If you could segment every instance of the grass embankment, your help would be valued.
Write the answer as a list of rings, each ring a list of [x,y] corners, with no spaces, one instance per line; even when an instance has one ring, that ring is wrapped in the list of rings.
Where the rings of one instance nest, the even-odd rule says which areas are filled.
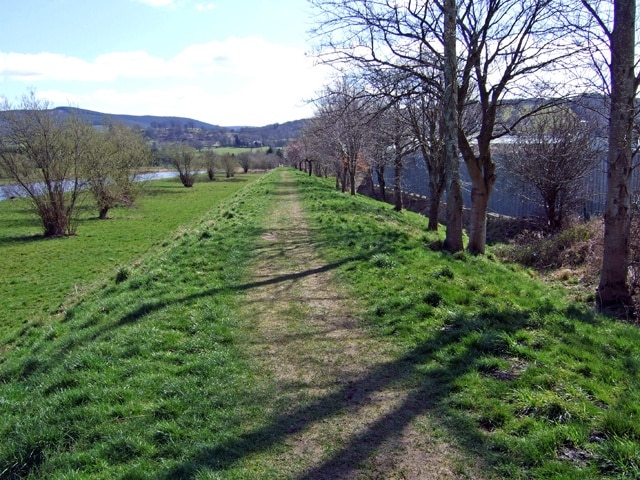
[[[171,232],[181,225],[193,222],[214,205],[229,197],[258,177],[251,175],[224,181],[196,183],[192,189],[184,188],[176,179],[148,182],[144,187],[136,209],[116,208],[109,212],[110,220],[98,220],[96,211],[90,208],[90,201],[82,209],[76,237],[43,240],[41,227],[29,201],[24,198],[0,202],[0,264],[2,272],[0,276],[0,341],[15,332],[23,324],[36,318],[44,318],[58,310],[66,297],[76,289],[80,294],[94,279],[113,276],[117,270],[151,248],[161,246]]]
[[[264,195],[258,183],[215,208],[213,192],[224,184],[215,184],[214,190],[194,189],[195,196],[179,197],[185,189],[176,189],[174,194],[158,193],[156,199],[165,215],[174,203],[182,205],[174,213],[208,203],[209,211],[199,224],[181,228],[171,236],[155,233],[165,239],[147,242],[157,251],[145,256],[144,260],[115,272],[109,268],[106,278],[74,305],[48,320],[29,323],[14,340],[1,346],[0,370],[0,478],[151,478],[181,478],[188,470],[181,462],[204,447],[238,436],[245,422],[261,422],[253,413],[262,403],[232,339],[237,335],[233,308],[244,265],[256,237],[257,223],[263,211]],[[76,253],[90,262],[91,252]],[[126,254],[130,259],[135,252],[127,249]],[[28,241],[23,248],[33,248]]]
[[[426,219],[406,212],[399,214],[376,202],[329,193],[329,184],[302,178],[307,206],[327,260],[335,262],[354,259],[338,269],[341,277],[362,300],[368,318],[384,335],[388,335],[407,346],[405,380],[415,382],[417,392],[428,399],[446,431],[462,446],[486,460],[499,478],[640,478],[640,331],[637,327],[598,316],[583,305],[568,302],[562,291],[534,280],[525,269],[492,261],[493,256],[473,257],[463,254],[451,255],[426,248],[440,240],[436,234],[426,233]]]
[[[411,414],[439,418],[440,436],[487,465],[487,475],[502,478],[634,478],[640,474],[640,333],[636,327],[598,317],[584,307],[567,302],[561,293],[537,282],[523,270],[480,257],[447,254],[427,248],[439,238],[426,232],[426,219],[362,197],[352,198],[334,191],[330,183],[298,173],[296,179],[325,262],[344,284],[336,286],[358,298],[362,313],[390,341],[402,345],[406,353],[396,360],[394,382],[412,390]],[[245,270],[263,229],[262,219],[270,202],[277,201],[272,184],[276,176],[267,176],[206,215],[198,225],[180,231],[138,265],[124,269],[117,284],[113,274],[52,320],[33,324],[0,349],[0,477],[83,478],[242,478],[235,467],[243,452],[224,449],[238,448],[238,439],[269,424],[266,408],[271,401],[260,373],[239,348],[252,331],[239,316],[239,295],[251,286]],[[276,475],[265,467],[251,478],[272,478]]]

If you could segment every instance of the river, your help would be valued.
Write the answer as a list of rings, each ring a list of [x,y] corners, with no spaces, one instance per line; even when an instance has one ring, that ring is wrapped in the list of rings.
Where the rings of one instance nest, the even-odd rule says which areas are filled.
[[[18,185],[5,185],[0,187],[0,201],[15,198],[27,197],[27,195],[23,188]],[[159,172],[153,172],[143,173],[136,176],[136,181],[147,181],[178,177],[178,173],[173,171],[161,171]]]

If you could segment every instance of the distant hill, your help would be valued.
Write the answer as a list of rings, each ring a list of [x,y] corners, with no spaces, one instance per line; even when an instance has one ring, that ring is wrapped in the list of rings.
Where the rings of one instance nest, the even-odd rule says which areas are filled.
[[[283,147],[292,139],[297,138],[308,120],[297,120],[279,124],[273,124],[261,127],[239,126],[226,127],[212,124],[189,118],[169,116],[154,116],[148,115],[140,116],[120,114],[110,114],[72,107],[58,107],[52,110],[55,114],[64,116],[71,115],[76,115],[95,126],[107,125],[111,123],[121,123],[133,128],[144,130],[145,136],[151,140],[159,142],[176,141],[185,141],[199,148],[217,145],[224,146],[262,146]]]
[[[51,111],[63,115],[75,115],[96,126],[111,123],[119,123],[124,124],[130,127],[137,127],[143,129],[150,128],[168,128],[177,126],[215,130],[216,129],[225,129],[223,127],[188,118],[169,116],[155,116],[147,115],[141,116],[121,114],[110,114],[72,107],[57,107]]]

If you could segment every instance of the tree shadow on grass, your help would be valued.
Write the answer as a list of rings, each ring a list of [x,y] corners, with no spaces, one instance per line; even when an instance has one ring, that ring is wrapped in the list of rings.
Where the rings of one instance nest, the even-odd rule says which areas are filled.
[[[295,273],[274,277],[259,281],[202,290],[195,293],[176,298],[169,298],[161,297],[153,301],[144,302],[133,310],[123,315],[116,322],[107,322],[102,326],[94,327],[95,321],[79,326],[80,330],[86,329],[86,334],[68,339],[63,339],[56,348],[47,342],[40,343],[33,348],[31,358],[18,365],[0,371],[0,380],[14,378],[26,380],[33,375],[44,372],[61,362],[70,350],[82,344],[87,344],[100,338],[116,328],[139,321],[146,316],[170,306],[183,305],[189,305],[201,299],[231,292],[243,292],[251,289],[295,280],[305,277],[333,270],[351,262],[361,260],[361,257],[351,257],[329,264]],[[46,352],[47,361],[37,360],[34,357],[40,357]],[[27,329],[33,327],[25,327],[20,335],[26,335]]]
[[[490,443],[479,426],[472,422],[459,420],[449,404],[452,394],[457,391],[456,380],[467,373],[477,370],[479,360],[488,353],[508,356],[508,347],[497,342],[504,334],[512,334],[528,326],[531,312],[519,310],[499,311],[486,309],[479,318],[460,318],[452,325],[435,333],[430,340],[414,348],[396,360],[375,365],[364,375],[341,386],[338,390],[293,411],[276,416],[267,425],[221,444],[202,448],[197,455],[165,473],[165,479],[194,478],[203,470],[223,472],[244,458],[268,450],[317,423],[355,409],[363,408],[372,403],[376,394],[397,386],[410,385],[409,393],[397,407],[377,419],[348,442],[335,454],[296,478],[303,480],[340,479],[355,478],[363,462],[375,456],[381,445],[400,436],[408,425],[418,416],[435,411],[441,416],[445,412],[439,421],[452,435],[458,446],[468,453],[477,457],[479,464],[490,460],[492,455]],[[448,355],[446,361],[437,361],[438,366],[429,368],[429,374],[420,372],[426,363],[433,364],[440,351],[463,343],[467,335],[476,335],[480,327],[485,331],[467,348],[449,350],[457,353]]]

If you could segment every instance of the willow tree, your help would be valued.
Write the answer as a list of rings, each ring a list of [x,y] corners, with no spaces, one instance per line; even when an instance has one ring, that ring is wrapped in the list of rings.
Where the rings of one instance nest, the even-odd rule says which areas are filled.
[[[140,134],[121,124],[112,124],[102,131],[92,129],[88,134],[90,144],[83,161],[83,172],[88,187],[95,199],[100,219],[106,219],[109,211],[117,205],[133,206],[138,192],[138,185],[136,181],[141,167],[151,162],[151,151]]]
[[[162,158],[174,167],[178,174],[180,180],[184,187],[191,188],[195,182],[196,169],[196,149],[185,143],[181,142],[167,144],[161,151]]]
[[[37,98],[34,92],[24,95],[18,105],[13,105],[6,99],[2,104],[0,114],[0,167],[5,175],[16,183],[21,192],[30,199],[35,211],[40,219],[45,237],[57,237],[75,234],[76,207],[83,187],[82,162],[88,148],[87,135],[88,126],[75,117],[60,115],[50,110],[48,101]]]

